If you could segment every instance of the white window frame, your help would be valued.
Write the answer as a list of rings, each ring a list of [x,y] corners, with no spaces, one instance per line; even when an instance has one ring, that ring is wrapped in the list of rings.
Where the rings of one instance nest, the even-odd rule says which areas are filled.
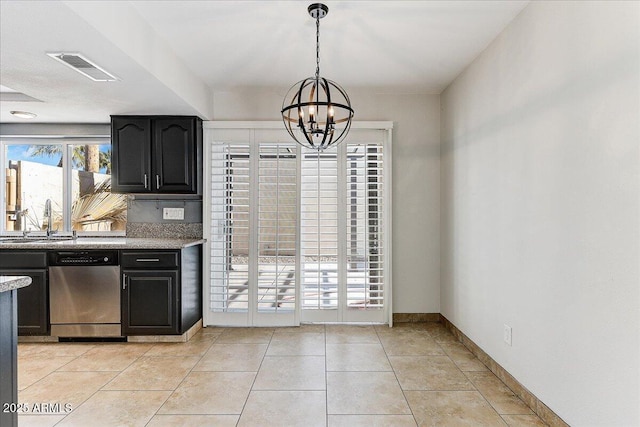
[[[383,131],[383,155],[387,166],[383,189],[386,199],[383,209],[383,214],[385,218],[383,230],[383,242],[386,252],[383,263],[385,274],[385,285],[383,317],[390,326],[392,325],[393,306],[392,291],[392,258],[392,175],[391,171],[392,157],[392,138],[393,122],[387,121],[353,122],[351,129],[351,134],[347,139],[363,130]],[[203,125],[204,155],[203,168],[205,175],[211,170],[211,145],[215,142],[249,142],[253,143],[256,133],[280,131],[288,135],[280,121],[205,121]],[[230,316],[236,321],[221,323],[219,316],[214,316],[210,309],[211,287],[210,245],[205,243],[203,253],[203,321],[205,326],[220,325],[237,326],[254,324],[253,319],[246,320],[238,313],[223,313],[227,315],[231,314],[237,314],[241,316]],[[211,228],[211,203],[208,196],[212,188],[208,179],[204,179],[203,194],[203,230],[205,240]],[[295,324],[299,324],[301,305],[299,300],[300,296],[298,288],[295,315]],[[248,316],[254,316],[250,312]]]
[[[71,154],[72,146],[92,144],[99,145],[104,145],[111,144],[110,137],[96,136],[41,137],[26,136],[2,136],[0,139],[0,164],[3,170],[6,166],[7,161],[5,153],[6,147],[14,145],[58,145],[62,146],[63,188],[63,229],[59,232],[71,233],[71,205],[73,201],[70,189],[72,188],[72,167]],[[0,218],[6,218],[6,205],[5,200],[6,178],[4,170],[0,179]],[[125,236],[125,231],[92,231],[84,233],[94,235]],[[0,234],[9,236],[14,235],[21,235],[23,231],[8,231],[5,229],[6,225],[4,219],[0,223]],[[42,232],[33,231],[33,234],[37,235]]]

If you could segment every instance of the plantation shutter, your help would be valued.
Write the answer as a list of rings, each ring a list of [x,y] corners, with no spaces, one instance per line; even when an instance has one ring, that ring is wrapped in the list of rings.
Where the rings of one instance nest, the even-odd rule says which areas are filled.
[[[216,144],[211,147],[211,222],[210,234],[211,244],[210,267],[211,275],[210,308],[214,312],[246,312],[248,308],[250,217],[250,146],[246,144],[225,144]]]
[[[349,308],[378,309],[383,308],[385,275],[384,266],[385,249],[384,244],[384,215],[385,207],[383,159],[383,148],[381,144],[347,144],[346,184],[347,226],[346,238],[347,250],[347,304]]]
[[[338,173],[337,151],[335,147],[319,153],[314,151],[308,150],[303,151],[303,158],[301,176],[301,238],[302,265],[301,270],[303,275],[302,288],[302,309],[336,309],[338,304]]]
[[[297,225],[297,160],[295,143],[261,143],[259,149],[258,184],[258,272],[257,303],[258,311],[294,311],[296,307],[296,247]]]
[[[205,269],[207,309],[204,314],[205,324],[227,326],[285,326],[308,322],[391,322],[391,237],[390,233],[391,123],[385,122],[378,127],[372,122],[368,128],[352,129],[346,142],[321,152],[305,149],[294,143],[276,123],[263,123],[252,129],[252,123],[215,122],[210,124],[205,148],[206,170],[204,206],[206,236],[205,256],[210,265]]]

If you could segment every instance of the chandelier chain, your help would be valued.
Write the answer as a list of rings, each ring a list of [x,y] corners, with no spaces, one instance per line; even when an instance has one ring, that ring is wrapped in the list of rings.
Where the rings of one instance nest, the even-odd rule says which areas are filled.
[[[320,63],[319,56],[319,37],[320,19],[319,14],[316,18],[316,70],[315,77],[317,81],[319,78]]]

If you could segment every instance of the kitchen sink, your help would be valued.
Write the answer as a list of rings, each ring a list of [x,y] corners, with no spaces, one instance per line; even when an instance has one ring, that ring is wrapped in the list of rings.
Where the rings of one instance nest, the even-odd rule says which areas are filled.
[[[123,244],[127,241],[125,237],[115,237],[111,238],[99,237],[79,237],[75,240],[70,236],[53,236],[48,239],[44,236],[31,236],[27,237],[0,237],[0,247],[4,244],[18,244],[23,245],[36,244],[40,244],[63,245],[72,242],[76,245],[82,246],[89,245],[114,245]]]
[[[30,243],[39,242],[44,239],[38,238],[0,238],[0,243]]]
[[[45,236],[29,237],[10,237],[0,238],[0,244],[4,243],[8,243],[15,244],[15,243],[24,244],[36,243],[51,242],[65,241],[72,240],[72,236],[53,236],[49,238]]]

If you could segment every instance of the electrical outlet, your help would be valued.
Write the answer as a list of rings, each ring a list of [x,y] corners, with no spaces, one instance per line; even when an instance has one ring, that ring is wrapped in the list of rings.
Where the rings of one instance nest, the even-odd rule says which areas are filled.
[[[168,220],[184,220],[184,208],[163,208],[163,219]]]
[[[505,324],[504,323],[503,336],[504,342],[510,346],[512,345],[512,328],[509,326]]]

